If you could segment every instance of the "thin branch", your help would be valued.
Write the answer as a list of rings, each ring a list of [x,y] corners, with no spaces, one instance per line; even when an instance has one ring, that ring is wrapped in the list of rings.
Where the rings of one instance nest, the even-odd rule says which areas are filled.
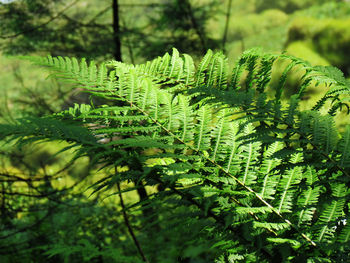
[[[4,102],[3,104],[5,106],[2,108],[1,109],[0,115],[2,118],[11,122],[15,122],[15,116],[14,118],[13,113],[10,108],[7,92],[5,89],[3,94]]]
[[[72,18],[65,14],[63,14],[62,17],[71,22],[79,26],[80,27],[90,27],[103,28],[107,28],[111,26],[111,24],[99,24],[92,21],[85,23],[84,23]]]
[[[80,1],[81,0],[77,0],[75,1],[66,7],[50,19],[47,21],[43,23],[28,30],[24,31],[22,31],[18,33],[12,35],[2,36],[0,34],[0,38],[3,39],[15,38],[21,35],[29,33],[37,30],[46,25],[50,23],[64,14],[68,9],[72,7]]]
[[[229,0],[227,10],[225,23],[224,36],[223,34],[222,46],[223,52],[226,53],[226,49],[225,47],[227,39],[227,36],[229,25],[231,13],[232,0]]]
[[[44,178],[23,178],[19,176],[13,174],[1,173],[0,173],[0,182],[39,182],[44,180]],[[5,179],[1,178],[1,177],[5,177],[9,179]]]
[[[117,184],[118,194],[120,199],[120,203],[122,208],[122,212],[125,224],[127,226],[129,234],[130,234],[137,249],[144,262],[148,262],[148,260],[147,260],[139,242],[137,239],[135,234],[132,228],[127,215],[126,213],[126,209],[122,195],[119,181]]]
[[[106,8],[102,10],[98,13],[91,19],[90,20],[87,24],[93,23],[94,21],[102,15],[106,13],[106,12],[110,10],[111,6],[107,6]]]
[[[130,4],[124,3],[119,5],[122,7],[130,7],[128,8],[133,7],[158,7],[169,6],[169,4],[167,3],[138,3]]]
[[[126,44],[129,54],[130,59],[132,64],[135,64],[135,61],[133,51],[132,45],[130,39],[128,35],[127,34],[125,38],[126,40]],[[121,19],[122,23],[122,25],[125,29],[126,28],[126,24],[125,19]]]
[[[54,195],[63,191],[65,190],[56,190],[51,192],[39,194],[29,194],[21,192],[7,192],[3,191],[2,194],[2,195],[11,196],[19,196],[32,197],[39,198],[48,197],[50,195]],[[34,190],[38,190],[36,189],[34,188]],[[32,187],[31,189],[33,189]]]

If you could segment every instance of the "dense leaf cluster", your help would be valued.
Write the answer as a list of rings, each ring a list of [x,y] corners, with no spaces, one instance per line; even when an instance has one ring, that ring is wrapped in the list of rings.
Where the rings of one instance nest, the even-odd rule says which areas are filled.
[[[77,104],[69,109],[44,118],[20,119],[16,124],[0,125],[1,137],[24,143],[41,140],[65,140],[78,149],[76,157],[89,156],[94,163],[104,167],[116,167],[115,171],[92,186],[96,192],[111,188],[123,181],[142,182],[146,185],[158,185],[158,191],[139,205],[144,212],[141,220],[145,229],[152,228],[157,233],[147,237],[157,243],[153,236],[163,236],[162,242],[173,242],[168,227],[172,225],[184,235],[189,231],[191,239],[187,241],[183,258],[195,258],[203,254],[202,259],[220,262],[346,262],[350,252],[349,200],[350,196],[350,125],[343,132],[336,127],[334,116],[348,110],[350,86],[339,70],[329,67],[312,67],[307,63],[292,56],[265,54],[256,49],[245,52],[230,71],[225,55],[208,51],[197,67],[189,55],[181,56],[175,48],[172,55],[167,54],[141,65],[129,65],[114,61],[97,66],[92,62],[61,57],[29,58],[35,63],[49,68],[55,77],[84,88],[87,93],[104,99],[104,104]],[[327,87],[327,92],[311,109],[301,110],[300,104],[309,86]],[[301,84],[291,97],[285,96],[288,73],[296,67],[303,73]],[[272,72],[283,65],[276,87],[271,87]],[[161,262],[152,256],[152,242],[148,242],[145,254],[154,262]],[[167,217],[159,216],[161,211],[174,214]],[[117,167],[128,167],[123,170]]]

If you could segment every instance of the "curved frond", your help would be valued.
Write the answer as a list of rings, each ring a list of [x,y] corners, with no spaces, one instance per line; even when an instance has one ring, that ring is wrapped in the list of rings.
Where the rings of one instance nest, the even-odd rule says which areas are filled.
[[[67,110],[57,113],[51,118],[23,120],[16,125],[0,125],[3,138],[29,138],[33,141],[43,139],[67,140],[75,143],[98,158],[105,166],[122,165],[128,166],[130,171],[120,174],[120,180],[143,180],[150,185],[161,184],[166,190],[158,196],[176,196],[182,202],[197,208],[201,218],[211,218],[212,226],[205,231],[223,240],[218,246],[251,256],[256,262],[275,252],[273,245],[280,246],[290,251],[302,249],[300,253],[315,251],[320,255],[335,255],[334,251],[327,250],[325,244],[331,244],[346,249],[345,244],[349,238],[349,225],[337,228],[338,222],[349,217],[349,207],[350,125],[342,134],[337,128],[333,118],[350,93],[348,84],[336,69],[313,67],[307,63],[291,56],[267,54],[255,49],[245,52],[235,65],[232,73],[228,73],[227,58],[222,54],[209,50],[196,68],[190,55],[182,55],[174,48],[172,55],[168,54],[141,65],[129,65],[114,61],[97,66],[92,62],[67,58],[31,58],[33,62],[45,66],[54,71],[55,76],[84,87],[89,94],[100,97],[105,103],[101,105],[77,104]],[[302,94],[312,85],[322,85],[330,87],[326,95],[308,110],[301,110],[299,106]],[[296,68],[304,73],[301,84],[294,95],[287,99],[282,96],[288,76]],[[277,86],[273,91],[270,83],[275,66],[283,65],[278,77]],[[321,110],[327,101],[338,102],[327,115]],[[102,190],[109,185],[105,179],[100,185]],[[262,247],[256,250],[256,244]]]

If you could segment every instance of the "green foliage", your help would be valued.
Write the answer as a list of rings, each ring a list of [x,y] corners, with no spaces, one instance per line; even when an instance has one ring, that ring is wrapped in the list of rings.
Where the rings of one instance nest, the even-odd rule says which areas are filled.
[[[320,65],[325,66],[329,65],[329,62],[311,48],[309,47],[307,43],[300,41],[295,41],[290,43],[286,49],[287,53],[297,57],[301,57],[308,61],[313,65]]]
[[[319,19],[332,18],[336,19],[349,17],[350,6],[348,2],[349,1],[322,1],[325,3],[321,4],[316,4],[311,7],[304,10],[301,10],[297,12],[297,16],[311,17]]]
[[[86,2],[54,0],[55,1],[45,0],[25,0],[23,1],[15,1],[10,4],[0,4],[0,14],[2,22],[0,26],[1,49],[4,53],[11,54],[25,54],[36,52],[54,53],[58,55],[64,54],[68,55],[96,57],[106,56],[106,54],[112,54],[114,50],[113,37],[111,33],[111,28],[109,24],[105,24],[106,20],[105,11],[101,13],[101,8],[104,4],[109,5],[111,1]],[[102,24],[101,18],[105,19]]]
[[[229,24],[229,29],[227,33],[227,57],[236,59],[241,55],[244,50],[254,48],[258,46],[269,52],[280,52],[284,47],[288,30],[288,26],[289,16],[281,10],[275,9],[269,9],[259,13],[254,12],[254,10],[249,10],[248,6],[256,6],[252,3],[248,4],[248,0],[240,4],[235,0],[231,11],[232,13],[228,22]],[[209,34],[217,39],[221,39],[224,31],[224,26],[222,22],[225,17],[217,15],[216,20],[211,19],[209,24],[208,22]],[[226,6],[222,6],[223,13],[226,13]]]
[[[257,0],[257,9],[258,11],[270,8],[277,8],[289,13],[293,12],[297,10],[309,7],[312,5],[320,5],[329,2],[328,0],[290,0],[286,1],[282,0]]]
[[[160,50],[171,50],[172,46],[177,46],[179,50],[193,54],[201,55],[209,48],[218,47],[218,42],[207,35],[206,24],[221,4],[218,0],[204,1],[177,0],[172,1],[146,0],[141,1],[135,0],[120,0],[115,2],[116,6],[109,0],[80,1],[44,0],[24,0],[22,1],[14,1],[10,4],[4,4],[0,2],[0,15],[2,22],[0,26],[0,43],[1,51],[5,54],[52,54],[56,56],[67,56],[86,57],[98,60],[109,59],[113,57],[118,60],[125,59],[133,62],[151,58],[159,54]],[[116,58],[115,51],[121,47],[122,57]]]
[[[334,65],[342,69],[345,74],[349,74],[349,69],[350,65],[346,58],[347,56],[347,50],[349,49],[350,31],[349,32],[350,21],[349,17],[341,18],[333,18],[323,19],[308,17],[309,18],[299,17],[293,21],[290,27],[288,35],[288,42],[299,41],[307,41],[313,49],[333,65]]]
[[[150,32],[143,37],[139,42],[138,45],[143,45],[139,52],[149,59],[150,59],[158,55],[160,50],[171,50],[174,45],[181,52],[186,52],[195,55],[200,56],[209,48],[216,48],[220,45],[218,41],[210,37],[207,27],[208,22],[218,11],[222,3],[216,0],[207,1],[171,0],[160,5],[160,9],[157,9],[153,16],[150,17],[149,27],[151,28]]]
[[[123,166],[128,169],[115,171],[93,185],[97,193],[125,181],[141,182],[150,186],[158,185],[159,190],[150,198],[132,206],[128,209],[138,220],[139,229],[137,233],[146,256],[152,262],[184,260],[204,262],[273,262],[294,261],[299,262],[344,261],[349,255],[349,227],[345,220],[349,220],[350,146],[350,126],[343,133],[337,129],[333,118],[347,105],[350,92],[350,85],[337,70],[329,67],[314,67],[292,56],[265,54],[258,50],[251,50],[244,53],[234,66],[233,73],[228,72],[227,60],[223,54],[209,51],[196,68],[189,55],[181,56],[175,48],[172,55],[167,54],[141,65],[129,65],[114,61],[96,66],[93,61],[88,65],[85,60],[79,62],[73,58],[28,58],[33,62],[52,71],[51,75],[84,88],[88,94],[105,99],[105,104],[77,104],[72,108],[41,119],[30,118],[18,121],[15,125],[0,125],[0,133],[3,139],[18,140],[23,143],[41,140],[65,140],[80,147],[76,157],[88,155],[96,163],[105,167]],[[328,91],[316,104],[302,111],[299,106],[302,97],[310,85],[328,86]],[[304,74],[296,91],[287,101],[282,99],[288,74],[295,67],[302,67]],[[71,247],[68,254],[83,249],[88,257],[97,253],[94,247],[83,240],[75,247]],[[285,65],[274,90],[270,86],[272,71],[281,60]],[[157,253],[163,256],[165,252],[157,244],[167,248],[175,246],[180,252],[169,251],[170,257],[158,258]],[[49,251],[50,255],[61,254],[63,247],[59,244]],[[190,238],[178,239],[180,234]],[[149,215],[149,207],[155,212]],[[132,208],[141,209],[141,214]]]
[[[140,262],[132,249],[126,249],[132,246],[129,240],[125,240],[125,235],[119,225],[122,224],[122,218],[117,215],[118,208],[115,206],[106,206],[102,207],[96,206],[94,200],[88,200],[82,196],[78,195],[62,198],[58,196],[51,197],[54,201],[40,204],[36,204],[26,207],[32,211],[29,216],[24,214],[20,220],[15,220],[11,226],[7,226],[6,231],[2,230],[0,246],[0,256],[1,262],[38,262],[95,262],[102,259],[106,262]],[[119,243],[123,243],[122,247]]]

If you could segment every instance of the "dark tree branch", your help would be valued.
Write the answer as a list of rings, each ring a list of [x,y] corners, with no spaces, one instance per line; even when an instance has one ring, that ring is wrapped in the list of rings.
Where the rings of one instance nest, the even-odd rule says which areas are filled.
[[[144,254],[140,244],[136,237],[136,236],[132,228],[127,215],[126,213],[126,209],[122,195],[119,181],[117,184],[118,194],[120,199],[120,203],[122,208],[122,212],[125,224],[127,227],[128,231],[132,238],[134,243],[137,248],[138,251],[144,262],[148,262]]]
[[[107,28],[111,25],[109,24],[99,24],[92,21],[88,22],[89,23],[84,23],[72,18],[65,14],[63,14],[62,17],[71,22],[79,26],[80,27],[92,27],[101,28]]]
[[[0,240],[2,239],[6,239],[10,237],[19,233],[27,231],[33,228],[34,228],[39,225],[47,219],[47,218],[52,214],[48,212],[41,218],[31,225],[22,228],[17,230],[14,232],[7,234],[3,236],[0,236]],[[1,250],[4,247],[0,247]]]
[[[124,4],[119,4],[121,8],[122,7],[153,7],[151,8],[156,7],[170,6],[169,5],[168,3],[133,3],[135,4],[128,3],[130,4],[126,3],[122,3]]]
[[[93,23],[96,19],[110,10],[111,6],[110,5],[108,6],[99,12],[91,19],[90,20],[87,24]]]
[[[0,38],[3,39],[15,38],[21,35],[33,32],[45,26],[61,16],[70,8],[72,7],[80,1],[81,0],[77,0],[75,1],[66,7],[50,19],[47,21],[43,23],[28,30],[24,31],[22,31],[18,33],[12,35],[2,36],[0,34]]]
[[[126,35],[125,40],[126,38],[127,47],[129,54],[130,59],[132,64],[135,64],[134,54],[133,53],[133,49],[130,39],[128,35]],[[126,27],[126,23],[124,19],[122,19],[122,26],[124,29],[128,29]]]

